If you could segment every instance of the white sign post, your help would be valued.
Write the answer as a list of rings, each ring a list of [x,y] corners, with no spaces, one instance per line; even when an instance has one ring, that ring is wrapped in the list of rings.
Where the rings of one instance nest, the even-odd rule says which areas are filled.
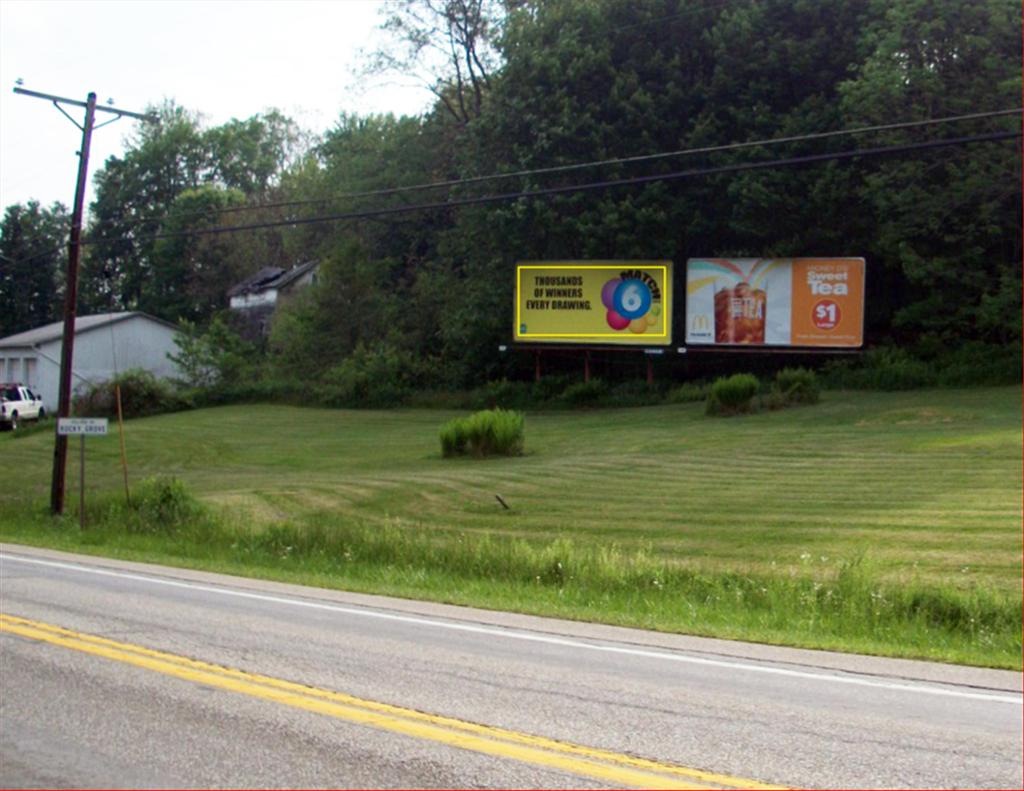
[[[108,418],[58,418],[57,425],[57,433],[61,436],[80,436],[80,529],[84,529],[85,520],[85,436],[105,436],[108,432]]]

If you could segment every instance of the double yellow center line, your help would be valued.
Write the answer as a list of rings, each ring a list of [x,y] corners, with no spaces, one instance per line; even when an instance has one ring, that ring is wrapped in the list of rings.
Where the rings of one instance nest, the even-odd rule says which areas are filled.
[[[782,787],[621,754],[427,713],[209,663],[0,613],[0,631],[96,656],[211,687],[234,692],[355,723],[500,758],[512,759],[605,782],[614,786],[675,789],[732,788],[741,789],[778,789]]]

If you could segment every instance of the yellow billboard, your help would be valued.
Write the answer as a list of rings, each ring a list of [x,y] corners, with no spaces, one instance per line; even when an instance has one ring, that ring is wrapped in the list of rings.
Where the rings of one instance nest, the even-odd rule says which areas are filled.
[[[672,261],[607,261],[589,262],[569,261],[525,263],[517,264],[516,306],[514,340],[520,342],[664,346],[671,344],[672,316],[671,311]]]

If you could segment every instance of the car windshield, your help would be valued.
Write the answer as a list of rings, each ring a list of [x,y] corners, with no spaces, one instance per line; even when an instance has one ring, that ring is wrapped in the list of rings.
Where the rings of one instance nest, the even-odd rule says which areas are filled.
[[[20,400],[20,395],[17,388],[5,388],[0,392],[0,396],[5,400]]]

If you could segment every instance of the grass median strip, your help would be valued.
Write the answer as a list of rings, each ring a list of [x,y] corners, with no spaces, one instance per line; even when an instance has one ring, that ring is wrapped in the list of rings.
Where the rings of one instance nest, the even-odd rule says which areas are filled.
[[[778,789],[784,787],[642,758],[423,712],[223,666],[6,614],[0,614],[0,631],[127,664],[180,679],[262,699],[359,724],[497,757],[511,759],[602,781],[617,786],[684,789],[730,788],[743,789]]]

